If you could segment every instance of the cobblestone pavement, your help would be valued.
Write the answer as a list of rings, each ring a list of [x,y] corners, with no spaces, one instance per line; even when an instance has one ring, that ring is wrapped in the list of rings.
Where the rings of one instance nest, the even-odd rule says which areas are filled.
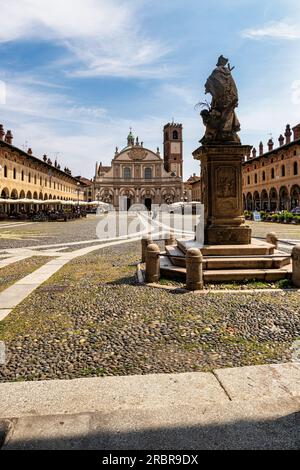
[[[22,248],[32,246],[38,247],[39,245],[50,244],[70,243],[88,241],[93,240],[98,241],[96,234],[96,228],[100,218],[90,214],[86,219],[77,219],[66,222],[25,223],[27,222],[0,222],[0,249]]]
[[[16,308],[0,325],[0,340],[5,341],[7,350],[7,364],[0,369],[1,381],[11,381],[71,378],[91,376],[181,372],[190,371],[207,371],[215,368],[291,361],[292,355],[292,344],[300,336],[299,293],[288,292],[243,294],[217,294],[197,295],[190,293],[183,294],[137,285],[134,264],[140,257],[140,243],[132,243],[108,248],[71,261]]]
[[[0,271],[5,284],[10,268],[16,279],[30,272],[36,256],[42,257],[45,264],[48,256],[54,257],[65,256],[70,252],[77,256],[81,253],[79,249],[88,247],[97,251],[72,259],[21,303],[0,324],[0,341],[6,342],[6,364],[0,368],[0,381],[36,380],[106,375],[140,374],[164,372],[207,371],[215,368],[289,361],[292,357],[292,344],[300,337],[299,294],[295,292],[282,292],[246,294],[237,295],[233,293],[197,295],[190,293],[171,292],[137,285],[134,264],[140,260],[140,242],[107,247],[102,250],[96,235],[97,218],[92,217],[64,224],[15,224],[9,227],[0,224],[1,262],[3,267]],[[261,235],[262,225],[252,223],[254,234]],[[270,228],[274,231],[274,224],[263,224],[268,226],[263,237]],[[4,264],[15,261],[9,266]]]

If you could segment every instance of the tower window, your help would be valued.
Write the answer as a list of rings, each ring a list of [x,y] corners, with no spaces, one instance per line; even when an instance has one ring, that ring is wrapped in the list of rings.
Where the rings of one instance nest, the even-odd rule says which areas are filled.
[[[124,170],[124,179],[131,179],[131,169],[129,167],[125,167]]]
[[[178,131],[176,130],[174,131],[173,132],[173,140],[178,140]]]
[[[294,175],[298,175],[298,162],[294,162]]]

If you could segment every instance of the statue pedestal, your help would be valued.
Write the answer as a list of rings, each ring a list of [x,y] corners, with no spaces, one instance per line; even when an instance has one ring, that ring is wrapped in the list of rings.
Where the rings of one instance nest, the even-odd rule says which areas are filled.
[[[201,161],[202,187],[202,200],[205,210],[205,245],[245,245],[251,243],[251,229],[245,223],[243,212],[242,181],[242,164],[246,155],[249,155],[252,147],[248,146],[230,144],[228,145],[206,145],[199,148],[193,153],[194,158]]]

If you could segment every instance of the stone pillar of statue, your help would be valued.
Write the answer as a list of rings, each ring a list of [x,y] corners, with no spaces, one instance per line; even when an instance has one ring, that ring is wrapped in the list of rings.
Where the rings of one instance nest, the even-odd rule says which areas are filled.
[[[242,145],[238,133],[240,129],[240,124],[235,111],[238,105],[239,100],[237,87],[231,73],[234,68],[230,66],[229,60],[222,55],[218,59],[217,65],[207,80],[205,87],[205,93],[211,94],[212,98],[211,103],[203,102],[199,104],[202,108],[201,115],[205,129],[205,134],[199,143],[203,145],[193,153],[194,158],[201,161],[202,183],[202,201],[205,206],[205,244],[212,245],[251,244],[251,230],[245,223],[243,207],[242,180],[242,165],[246,158],[249,159],[252,147],[247,145]]]
[[[251,147],[238,144],[232,145],[204,145],[199,148],[193,153],[194,158],[201,161],[202,183],[202,201],[205,211],[205,244],[212,245],[247,244],[251,244],[251,230],[249,226],[245,225],[245,221],[243,207],[242,184],[242,166],[245,156],[250,155]]]

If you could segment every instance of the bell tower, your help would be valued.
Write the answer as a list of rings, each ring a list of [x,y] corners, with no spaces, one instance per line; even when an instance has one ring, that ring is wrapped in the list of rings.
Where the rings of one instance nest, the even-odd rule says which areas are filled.
[[[183,175],[183,129],[182,124],[178,124],[173,122],[165,125],[164,128],[164,166],[165,170],[169,172],[173,172],[182,179]]]

